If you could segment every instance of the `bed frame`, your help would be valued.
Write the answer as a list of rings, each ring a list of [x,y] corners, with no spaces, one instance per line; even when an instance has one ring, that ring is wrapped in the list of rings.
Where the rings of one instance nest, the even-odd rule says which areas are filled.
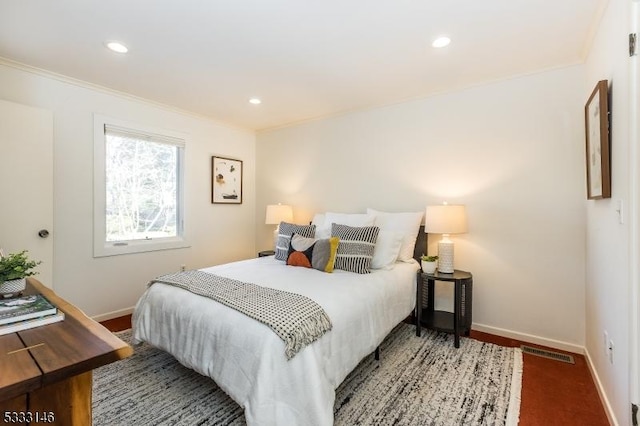
[[[428,242],[428,234],[425,233],[425,226],[421,224],[418,234],[416,238],[416,243],[414,249],[413,258],[420,264],[422,255],[427,254]],[[374,352],[374,356],[375,360],[380,360],[380,347],[378,346]]]
[[[420,263],[420,259],[422,255],[426,255],[428,252],[428,234],[425,233],[425,226],[421,225],[416,239],[416,243],[414,249],[413,258]]]

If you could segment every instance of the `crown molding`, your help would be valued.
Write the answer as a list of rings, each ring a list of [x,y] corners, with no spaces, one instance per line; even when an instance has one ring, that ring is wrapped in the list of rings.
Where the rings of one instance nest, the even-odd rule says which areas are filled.
[[[254,130],[229,123],[197,113],[170,105],[145,98],[128,93],[85,81],[19,62],[0,56],[0,64],[18,70],[61,82],[67,84],[113,96],[130,101],[142,103],[171,112],[194,118],[208,121],[223,127],[255,134]]]

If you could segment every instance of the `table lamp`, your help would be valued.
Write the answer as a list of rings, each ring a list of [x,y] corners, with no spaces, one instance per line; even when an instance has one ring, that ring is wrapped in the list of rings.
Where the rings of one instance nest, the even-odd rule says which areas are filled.
[[[293,217],[292,208],[290,205],[284,205],[279,203],[276,205],[267,205],[266,210],[266,215],[265,224],[270,225],[276,225],[274,232],[273,238],[274,242],[274,249],[278,238],[279,224],[284,221],[285,222],[292,222]]]
[[[467,227],[466,214],[464,205],[455,205],[444,204],[442,205],[426,206],[425,233],[442,234],[442,238],[438,244],[438,272],[445,273],[454,273],[454,244],[449,238],[449,234],[467,233]]]

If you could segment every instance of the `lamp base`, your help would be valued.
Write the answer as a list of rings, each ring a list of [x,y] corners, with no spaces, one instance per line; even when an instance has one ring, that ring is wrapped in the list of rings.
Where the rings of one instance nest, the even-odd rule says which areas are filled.
[[[279,233],[279,225],[276,225],[276,226],[273,232],[273,249],[274,251],[277,250],[277,245]]]
[[[454,273],[454,246],[452,241],[444,239],[438,243],[438,272],[445,273]]]

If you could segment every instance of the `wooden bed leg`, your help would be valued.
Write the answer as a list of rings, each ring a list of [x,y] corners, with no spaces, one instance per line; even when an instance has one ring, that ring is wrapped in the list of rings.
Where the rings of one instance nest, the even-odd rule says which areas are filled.
[[[374,354],[374,358],[377,362],[380,358],[380,351],[378,346],[375,350]]]

